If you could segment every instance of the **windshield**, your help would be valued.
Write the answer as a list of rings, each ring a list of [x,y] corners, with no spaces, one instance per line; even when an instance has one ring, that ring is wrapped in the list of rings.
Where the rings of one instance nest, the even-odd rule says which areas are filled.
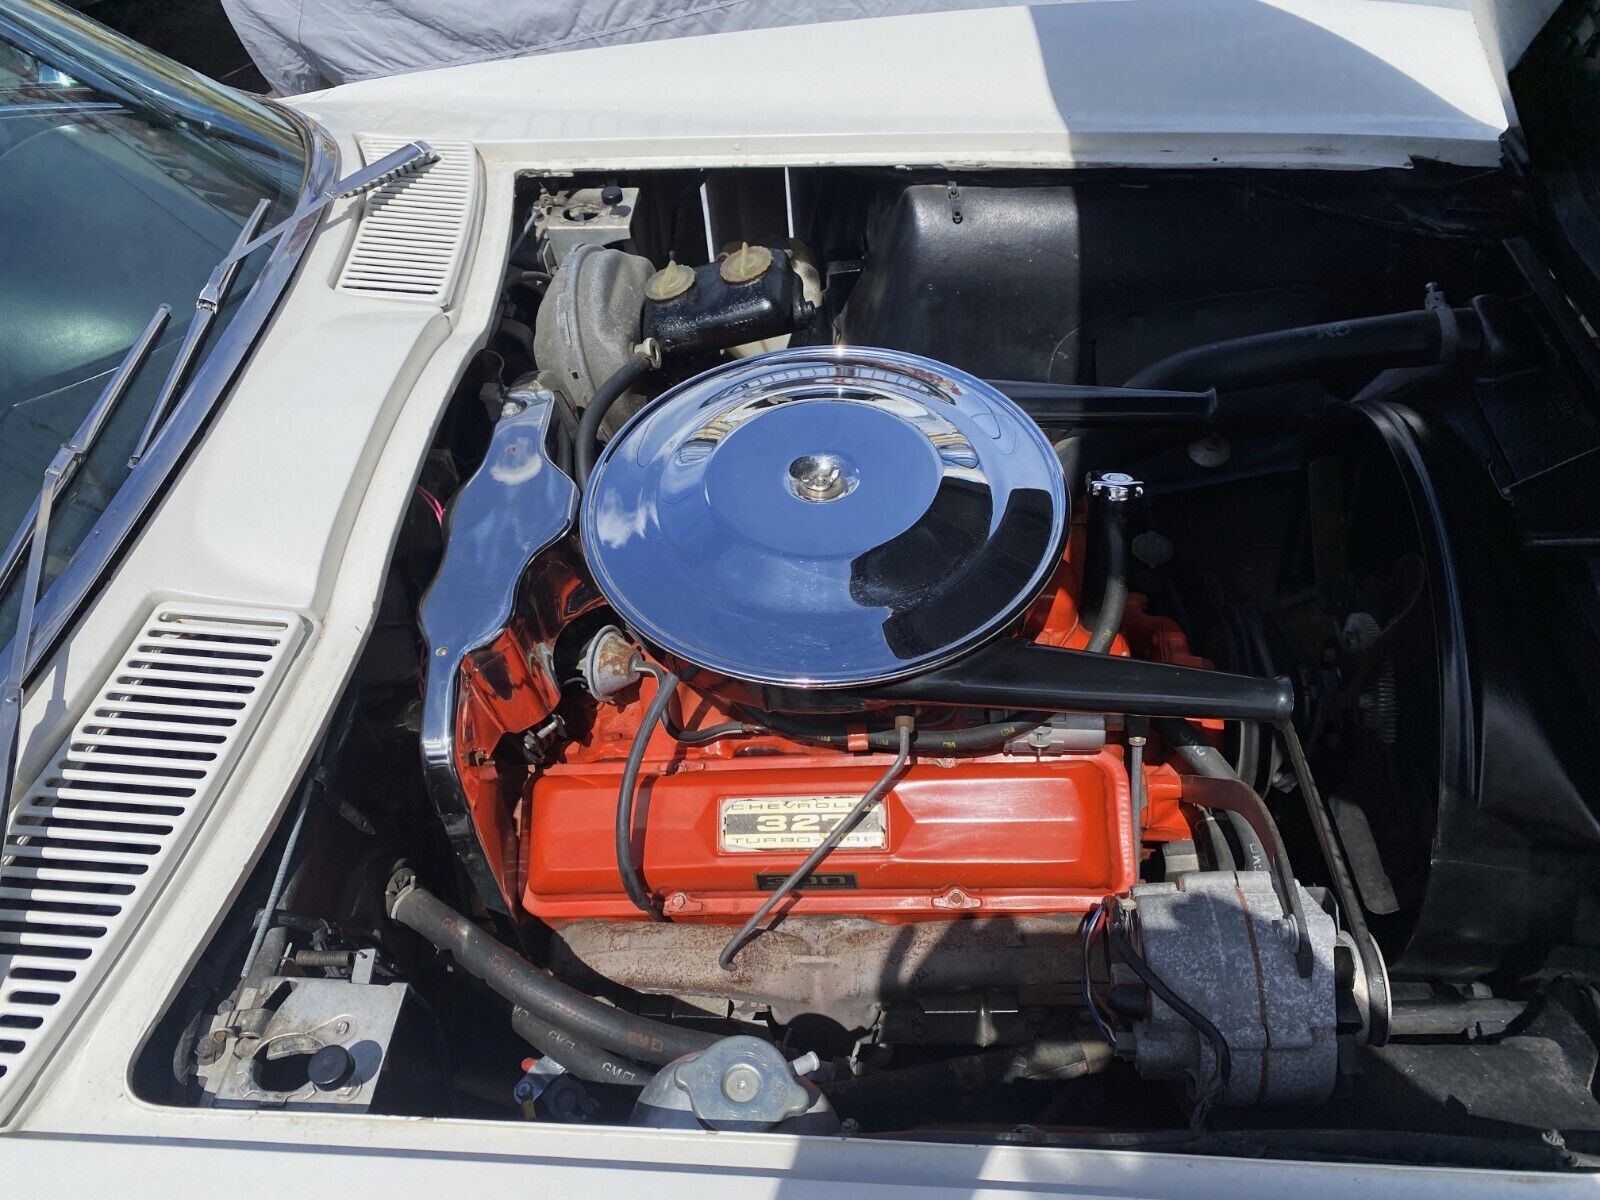
[[[97,445],[58,504],[47,548],[45,586],[66,563],[129,474],[127,461],[193,313],[196,295],[260,201],[270,203],[263,224],[275,223],[293,211],[305,172],[304,146],[294,127],[263,103],[220,87],[65,10],[0,0],[0,306],[0,549],[25,517],[39,490],[43,470],[83,417],[159,304],[171,304],[174,316]],[[200,350],[215,345],[272,250],[264,246],[245,261]],[[0,646],[9,639],[15,623],[17,574],[0,597]]]

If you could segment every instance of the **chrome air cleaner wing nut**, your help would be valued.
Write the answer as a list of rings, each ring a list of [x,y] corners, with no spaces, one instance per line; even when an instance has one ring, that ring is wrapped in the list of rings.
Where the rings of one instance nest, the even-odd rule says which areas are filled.
[[[878,348],[797,348],[725,364],[669,390],[635,416],[601,454],[583,503],[581,537],[597,585],[633,632],[687,663],[738,679],[778,685],[846,687],[902,678],[951,660],[1009,626],[1041,591],[1059,559],[1068,522],[1068,501],[1057,457],[1038,426],[1009,399],[976,377],[916,355]]]

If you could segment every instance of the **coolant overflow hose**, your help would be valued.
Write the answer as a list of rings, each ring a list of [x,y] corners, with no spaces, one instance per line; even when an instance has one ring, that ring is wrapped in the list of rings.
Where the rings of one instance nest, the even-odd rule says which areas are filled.
[[[459,968],[485,982],[497,994],[569,1035],[574,1042],[603,1049],[638,1062],[663,1065],[683,1055],[702,1050],[718,1040],[714,1035],[681,1028],[614,1008],[566,984],[519,956],[414,882],[409,871],[402,871],[390,882],[389,917],[452,956]]]

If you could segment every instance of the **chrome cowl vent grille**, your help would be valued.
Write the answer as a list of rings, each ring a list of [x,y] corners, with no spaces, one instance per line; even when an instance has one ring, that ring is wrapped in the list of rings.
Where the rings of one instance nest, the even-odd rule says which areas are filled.
[[[267,611],[165,604],[154,612],[70,736],[19,800],[0,864],[0,1103],[13,1092],[111,960],[131,922],[138,917],[220,789],[304,632],[300,617]]]
[[[448,307],[476,216],[479,171],[474,150],[468,143],[431,141],[427,143],[439,159],[425,169],[388,182],[367,196],[354,243],[337,282],[340,291],[389,297]],[[362,137],[359,144],[368,163],[407,144],[406,139]]]

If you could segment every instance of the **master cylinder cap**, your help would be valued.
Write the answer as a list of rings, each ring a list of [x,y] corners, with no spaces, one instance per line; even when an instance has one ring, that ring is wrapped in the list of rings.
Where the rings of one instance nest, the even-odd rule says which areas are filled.
[[[582,513],[582,545],[598,586],[632,632],[684,661],[743,681],[817,687],[855,686],[906,677],[953,659],[1008,626],[1040,592],[1058,563],[1069,512],[1060,466],[1043,432],[1012,401],[981,380],[923,357],[888,350],[841,347],[792,349],[726,364],[673,388],[645,408],[607,445],[592,474]]]

